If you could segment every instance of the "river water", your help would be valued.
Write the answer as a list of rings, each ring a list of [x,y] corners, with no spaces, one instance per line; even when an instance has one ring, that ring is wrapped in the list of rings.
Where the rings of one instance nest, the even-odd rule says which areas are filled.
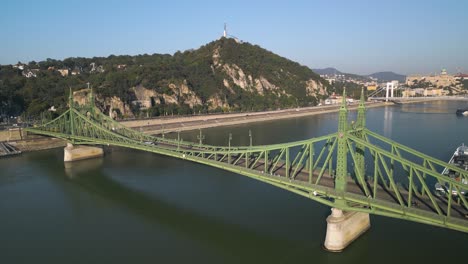
[[[64,166],[62,149],[25,153],[16,157],[0,159],[0,263],[405,263],[464,262],[467,249],[468,234],[411,222],[371,215],[371,229],[341,253],[329,253],[322,249],[326,227],[325,219],[331,209],[313,201],[242,176],[206,166],[144,152],[118,148],[106,148],[104,158],[75,162]],[[367,125],[371,130],[444,161],[448,160],[456,147],[464,142],[468,144],[468,119],[454,115],[456,108],[465,106],[467,102],[433,102],[368,109]],[[229,131],[233,134],[232,144],[248,145],[248,130],[252,131],[254,144],[270,144],[305,139],[334,132],[337,128],[337,113],[235,126],[204,129],[205,143],[227,145]],[[198,131],[182,133],[183,139],[197,141]],[[351,112],[350,119],[355,118],[355,113]]]

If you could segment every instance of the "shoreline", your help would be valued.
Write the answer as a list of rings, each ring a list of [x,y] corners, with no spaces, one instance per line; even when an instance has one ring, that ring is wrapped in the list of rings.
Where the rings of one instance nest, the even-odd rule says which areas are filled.
[[[171,133],[179,131],[187,131],[207,128],[238,125],[243,124],[279,120],[289,118],[294,118],[338,112],[340,104],[332,105],[318,106],[259,112],[231,113],[177,117],[160,117],[151,119],[122,121],[120,123],[128,127],[147,134],[154,135],[159,135],[165,133]],[[35,151],[62,147],[66,147],[66,141],[61,139],[47,137],[36,135],[23,135],[20,129],[15,129],[16,135],[9,135],[8,139],[1,137],[2,141],[8,142],[23,152]],[[410,100],[401,102],[366,102],[366,108],[382,107],[403,104],[420,103],[428,101],[426,100]],[[359,104],[357,102],[348,106],[348,110],[356,110]]]
[[[271,111],[224,114],[207,115],[186,117],[158,118],[143,120],[122,121],[121,124],[147,134],[155,135],[180,131],[184,131],[223,126],[227,126],[267,121],[316,115],[335,112],[339,111],[340,105],[335,105],[319,106],[300,108]],[[370,108],[387,106],[395,104],[389,102],[366,102],[366,108]],[[348,110],[356,110],[359,104],[357,103],[348,106]]]
[[[340,105],[328,105],[326,106],[319,106],[271,111],[222,114],[205,115],[184,117],[166,117],[142,120],[122,121],[121,124],[147,134],[155,135],[180,131],[186,131],[206,128],[235,125],[293,118],[317,115],[335,112],[338,112]],[[46,137],[46,136],[24,134],[22,130],[16,128],[15,132],[2,140],[8,142],[22,152],[29,152],[64,147],[66,146],[66,141],[62,139]],[[391,103],[381,102],[378,103],[366,102],[366,108],[382,107],[395,104]],[[358,106],[358,102],[348,106],[348,110],[356,110]]]

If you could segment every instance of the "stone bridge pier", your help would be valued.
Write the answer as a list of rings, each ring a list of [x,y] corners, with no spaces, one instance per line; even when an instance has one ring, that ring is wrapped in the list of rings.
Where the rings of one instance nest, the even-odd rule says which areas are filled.
[[[341,252],[352,242],[364,233],[370,228],[370,219],[369,214],[360,212],[347,212],[336,208],[332,208],[331,211],[332,211],[331,215],[327,217],[327,228],[325,241],[324,246],[325,249],[332,252]]]
[[[64,162],[68,162],[86,159],[94,158],[103,156],[103,149],[98,147],[84,146],[75,146],[71,143],[67,143],[67,145],[64,149]]]

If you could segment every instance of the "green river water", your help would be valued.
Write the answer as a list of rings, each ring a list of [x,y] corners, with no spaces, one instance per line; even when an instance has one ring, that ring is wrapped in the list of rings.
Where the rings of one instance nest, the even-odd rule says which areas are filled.
[[[0,264],[19,263],[437,263],[466,263],[468,248],[468,234],[411,222],[371,215],[371,229],[341,253],[329,253],[322,249],[326,228],[325,219],[330,212],[330,208],[286,191],[239,175],[206,166],[144,152],[118,148],[105,148],[104,158],[75,162],[65,166],[63,160],[63,149],[57,149],[27,153],[14,157],[0,159]],[[456,117],[455,108],[466,106],[466,102],[451,101],[414,104],[368,109],[367,126],[378,133],[436,158],[447,161],[457,146],[464,142],[468,144],[468,117]],[[334,132],[337,128],[337,112],[323,115],[205,129],[206,143],[226,145],[230,131],[233,135],[232,145],[249,145],[248,129],[252,131],[254,144],[269,144],[305,139]],[[183,140],[197,141],[198,131],[182,133]],[[355,112],[350,112],[350,119],[355,117]]]

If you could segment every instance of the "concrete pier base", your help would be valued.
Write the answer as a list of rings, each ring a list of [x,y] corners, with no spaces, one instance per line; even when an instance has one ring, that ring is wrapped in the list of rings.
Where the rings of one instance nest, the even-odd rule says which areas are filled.
[[[74,146],[70,143],[67,143],[67,145],[64,149],[64,161],[67,162],[80,160],[94,158],[103,156],[103,150],[102,148],[86,146]]]
[[[348,246],[352,242],[370,228],[370,221],[369,214],[365,213],[357,212],[344,212],[340,209],[332,208],[331,211],[332,211],[331,215],[327,217],[327,229],[325,241],[324,246],[325,249],[332,252],[340,252]]]

